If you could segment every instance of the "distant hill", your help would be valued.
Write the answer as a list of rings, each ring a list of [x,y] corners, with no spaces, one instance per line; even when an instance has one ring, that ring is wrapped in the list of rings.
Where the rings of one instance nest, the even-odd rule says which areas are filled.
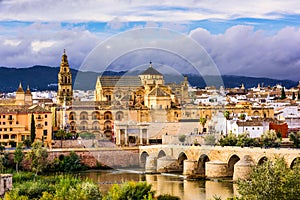
[[[38,66],[39,65],[27,68],[14,68],[0,67],[0,92],[12,92],[16,90],[20,82],[21,82],[24,89],[29,85],[32,91],[57,90],[57,83],[58,77],[59,67]],[[239,87],[243,83],[246,88],[255,87],[259,83],[265,86],[273,86],[279,83],[283,85],[288,88],[296,86],[298,83],[294,81],[288,80],[280,80],[265,78],[261,78],[238,76],[230,76],[226,75],[222,77],[225,87]],[[74,89],[91,90],[95,89],[96,78],[101,75],[101,73],[91,72],[85,72],[79,71],[75,69],[71,69],[72,76],[74,87]],[[197,76],[198,75],[187,74],[189,82],[193,86],[200,87],[202,88],[206,86],[203,77]],[[111,71],[107,71],[102,74],[107,75],[123,76],[122,75],[126,74],[126,71],[116,72]],[[183,79],[170,75],[166,77],[166,82],[178,82]],[[208,77],[213,79],[215,77]]]

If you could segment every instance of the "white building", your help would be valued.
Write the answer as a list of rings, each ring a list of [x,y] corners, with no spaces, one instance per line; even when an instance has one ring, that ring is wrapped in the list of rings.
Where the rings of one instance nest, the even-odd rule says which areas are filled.
[[[246,120],[248,121],[234,120],[229,120],[227,125],[228,131],[228,132],[232,132],[234,134],[239,135],[246,132],[249,133],[250,138],[257,138],[261,136],[265,131],[269,130],[269,123],[261,121],[254,121]]]

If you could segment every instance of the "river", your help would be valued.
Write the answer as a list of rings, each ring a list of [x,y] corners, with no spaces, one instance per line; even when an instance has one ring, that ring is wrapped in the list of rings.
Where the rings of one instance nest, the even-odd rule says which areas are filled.
[[[234,191],[235,185],[229,180],[222,181],[214,180],[188,180],[184,179],[184,177],[177,174],[144,174],[137,171],[117,170],[99,170],[95,171],[90,171],[82,172],[81,176],[90,178],[98,184],[100,189],[105,194],[111,186],[115,183],[121,183],[127,181],[145,181],[150,184],[152,184],[152,189],[156,191],[156,195],[163,194],[169,194],[177,196],[181,198],[181,200],[207,200],[211,199],[215,196],[225,199],[234,195]]]

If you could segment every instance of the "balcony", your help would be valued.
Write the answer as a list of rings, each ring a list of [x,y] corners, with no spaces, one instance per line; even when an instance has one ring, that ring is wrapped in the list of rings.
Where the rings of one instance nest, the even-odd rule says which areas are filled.
[[[14,118],[10,117],[9,116],[7,120],[10,121],[14,121]]]

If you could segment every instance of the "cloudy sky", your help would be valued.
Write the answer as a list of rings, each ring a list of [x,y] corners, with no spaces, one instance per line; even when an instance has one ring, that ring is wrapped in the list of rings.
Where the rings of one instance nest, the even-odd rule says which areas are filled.
[[[212,60],[221,74],[255,76],[285,79],[300,80],[300,4],[298,0],[253,0],[249,1],[227,0],[196,0],[192,1],[182,0],[175,1],[171,0],[97,0],[63,0],[59,1],[47,0],[0,0],[0,66],[13,67],[27,67],[35,65],[46,65],[55,67],[59,65],[63,49],[67,50],[70,64],[72,68],[80,68],[92,50],[117,35],[121,36],[124,32],[151,27],[167,29],[182,35],[198,43]],[[111,65],[120,70],[127,70],[135,66],[147,63],[151,61],[179,69],[185,69],[184,65],[189,62],[190,58],[181,56],[183,51],[188,55],[191,51],[195,57],[199,50],[190,48],[173,39],[172,52],[158,53],[161,51],[144,47],[142,40],[140,50],[129,52],[125,55],[116,55],[115,61]],[[103,60],[106,54],[98,50],[99,59]],[[131,43],[120,42],[118,46],[126,45],[129,51]],[[156,40],[156,36],[151,37],[152,42]],[[204,59],[200,55],[198,59]]]

